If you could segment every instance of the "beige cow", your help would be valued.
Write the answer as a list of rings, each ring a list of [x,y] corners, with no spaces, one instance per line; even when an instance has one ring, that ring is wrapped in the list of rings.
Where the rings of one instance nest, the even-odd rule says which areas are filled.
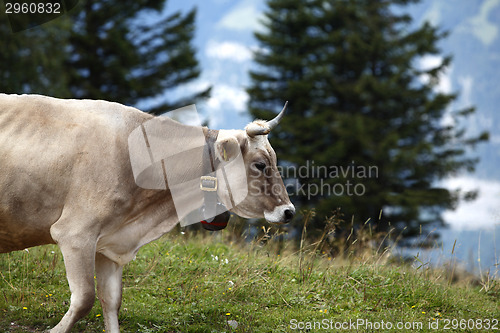
[[[127,142],[130,133],[153,116],[131,107],[105,101],[83,100],[67,100],[35,95],[0,95],[0,254],[43,244],[58,244],[63,254],[71,295],[70,307],[60,322],[50,332],[69,332],[75,323],[89,312],[93,305],[95,297],[94,270],[97,282],[97,293],[103,309],[106,332],[119,332],[118,313],[121,303],[123,266],[134,258],[139,248],[168,232],[179,222],[169,190],[157,190],[141,188],[134,182]],[[230,210],[245,218],[264,217],[271,223],[289,222],[295,212],[276,167],[276,156],[267,139],[267,135],[283,115],[283,111],[271,122],[257,121],[249,124],[245,130],[220,130],[214,146],[215,153],[219,158],[224,148],[227,154],[236,151],[242,152],[248,178],[260,186],[249,186],[247,198]],[[240,149],[226,149],[232,145],[238,145]],[[260,191],[271,187],[274,191]]]

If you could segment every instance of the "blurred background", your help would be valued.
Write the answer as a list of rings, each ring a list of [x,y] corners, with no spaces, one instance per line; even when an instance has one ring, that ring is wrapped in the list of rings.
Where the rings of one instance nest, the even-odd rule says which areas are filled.
[[[277,153],[291,199],[302,211],[315,210],[309,228],[321,234],[332,214],[336,213],[335,239],[367,228],[372,232],[389,232],[400,245],[396,251],[403,257],[418,257],[437,264],[456,259],[473,272],[486,271],[497,272],[496,232],[500,230],[500,115],[497,110],[500,103],[500,0],[455,1],[367,0],[346,1],[320,0],[167,0],[109,1],[78,1],[67,14],[47,23],[14,33],[12,23],[2,10],[0,18],[0,91],[7,93],[38,93],[64,98],[86,98],[110,100],[137,107],[145,111],[160,114],[194,102],[210,127],[216,129],[242,128],[255,117],[269,119],[289,100],[288,112],[280,127],[269,136]],[[299,215],[288,231],[291,236],[299,234],[305,220]]]

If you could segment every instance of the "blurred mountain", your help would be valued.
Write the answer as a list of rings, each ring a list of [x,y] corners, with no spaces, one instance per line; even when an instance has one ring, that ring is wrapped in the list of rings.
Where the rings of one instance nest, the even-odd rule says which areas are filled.
[[[419,4],[410,7],[410,13],[415,19],[415,24],[421,24],[425,19],[449,32],[449,36],[441,43],[443,54],[453,54],[452,65],[444,79],[449,80],[452,91],[460,94],[459,102],[461,107],[474,105],[477,109],[476,113],[466,125],[467,129],[472,135],[487,129],[490,133],[490,143],[479,145],[472,154],[477,154],[481,159],[476,171],[476,177],[491,180],[500,180],[500,50],[500,0],[462,1],[447,1],[425,0]]]

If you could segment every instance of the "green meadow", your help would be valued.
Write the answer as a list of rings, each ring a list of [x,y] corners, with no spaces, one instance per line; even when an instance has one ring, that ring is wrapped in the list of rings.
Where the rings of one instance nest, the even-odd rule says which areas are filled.
[[[325,250],[321,240],[315,243],[285,241],[268,229],[264,227],[253,242],[241,242],[229,230],[218,233],[199,232],[197,235],[176,231],[142,248],[135,259],[125,267],[123,278],[123,300],[120,316],[121,332],[394,332],[414,331],[429,332],[477,332],[500,330],[499,287],[496,280],[475,278],[459,274],[449,267],[433,268],[415,258],[413,262],[401,261],[391,255],[391,248],[369,246],[370,242],[354,242],[336,256]],[[0,255],[0,332],[43,332],[57,323],[68,308],[70,296],[61,253],[56,246],[44,246]],[[100,304],[97,300],[90,314],[75,325],[74,332],[104,332],[104,326]]]

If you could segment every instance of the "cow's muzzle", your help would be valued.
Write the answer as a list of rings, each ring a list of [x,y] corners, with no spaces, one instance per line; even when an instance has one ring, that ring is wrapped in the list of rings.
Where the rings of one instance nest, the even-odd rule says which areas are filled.
[[[284,212],[284,221],[285,223],[289,223],[293,218],[295,214],[295,209],[293,206],[293,209],[286,209]]]
[[[288,204],[284,205],[276,206],[274,210],[269,212],[265,211],[264,214],[265,219],[270,223],[278,223],[276,224],[285,223],[289,223],[293,218],[295,214],[295,208],[293,204]]]

